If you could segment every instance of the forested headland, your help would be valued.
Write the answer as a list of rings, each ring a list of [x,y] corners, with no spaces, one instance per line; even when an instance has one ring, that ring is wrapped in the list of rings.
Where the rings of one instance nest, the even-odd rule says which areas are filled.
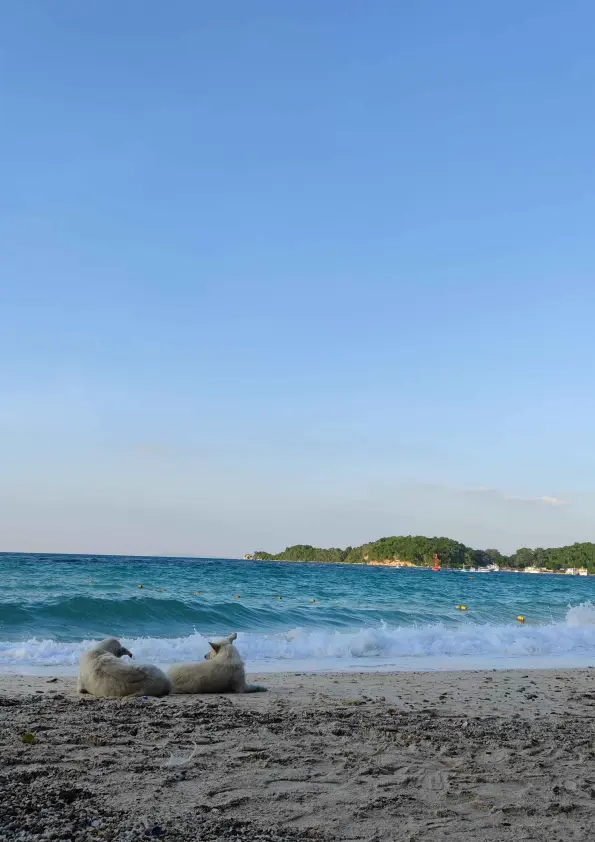
[[[451,539],[443,537],[405,536],[392,536],[356,547],[322,549],[307,545],[293,545],[276,554],[258,550],[252,557],[257,560],[300,561],[328,563],[362,564],[386,561],[402,561],[417,566],[432,566],[434,554],[438,555],[441,567],[452,568],[486,567],[491,564],[498,564],[501,569],[520,570],[535,568],[555,572],[573,568],[586,568],[590,574],[595,574],[595,544],[590,542],[574,544],[556,548],[521,548],[511,555],[504,555],[496,549],[477,550]]]

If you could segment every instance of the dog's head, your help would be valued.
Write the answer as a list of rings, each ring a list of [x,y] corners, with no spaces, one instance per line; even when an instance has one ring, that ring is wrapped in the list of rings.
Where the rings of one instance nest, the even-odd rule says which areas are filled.
[[[113,637],[109,637],[102,641],[96,648],[114,655],[119,658],[127,654],[131,658],[133,657],[131,652],[127,648],[123,647],[119,640]]]
[[[237,633],[233,633],[227,637],[217,641],[209,642],[210,649],[204,657],[208,660],[213,658],[226,648],[232,646],[237,637]]]

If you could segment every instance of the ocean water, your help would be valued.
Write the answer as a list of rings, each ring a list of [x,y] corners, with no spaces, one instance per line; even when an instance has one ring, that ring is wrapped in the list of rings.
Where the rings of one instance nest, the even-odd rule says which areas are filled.
[[[211,638],[238,631],[238,645],[251,670],[384,670],[572,666],[595,665],[595,577],[581,577],[495,573],[489,574],[351,566],[227,560],[0,554],[0,671],[68,673],[74,671],[81,651],[93,641],[111,634],[120,637],[137,658],[164,665],[177,661],[201,659]],[[523,626],[516,619],[518,614],[526,617]],[[466,604],[466,613],[455,608]]]

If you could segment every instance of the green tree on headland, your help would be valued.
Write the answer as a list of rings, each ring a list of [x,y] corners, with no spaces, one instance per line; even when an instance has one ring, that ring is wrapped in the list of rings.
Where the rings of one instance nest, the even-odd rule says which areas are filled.
[[[262,551],[255,552],[253,557],[257,560],[307,561],[326,563],[340,563],[344,561],[347,550],[342,550],[334,548],[328,549],[324,549],[316,548],[310,545],[296,545],[286,548],[283,552],[275,555]]]
[[[354,548],[349,547],[344,550],[336,548],[326,549],[316,548],[310,545],[297,545],[288,547],[282,552],[275,555],[261,551],[255,553],[254,558],[258,560],[305,561],[328,563],[366,563],[374,561],[396,560],[405,561],[421,566],[432,566],[435,552],[439,554],[441,565],[445,567],[461,567],[465,565],[474,566],[481,562],[483,557],[480,553],[456,541],[446,538],[428,538],[421,536],[403,536],[386,538]]]
[[[441,567],[453,568],[484,567],[494,562],[504,569],[524,570],[528,567],[536,567],[554,572],[571,568],[586,568],[590,574],[595,574],[595,544],[589,542],[548,549],[539,548],[533,549],[521,548],[509,557],[495,549],[477,550],[452,539],[443,537],[407,536],[391,536],[357,547],[321,549],[308,545],[294,545],[277,554],[257,550],[253,557],[257,560],[299,561],[326,563],[353,563],[364,564],[377,561],[398,561],[409,562],[418,566],[432,566],[434,553],[438,554]]]

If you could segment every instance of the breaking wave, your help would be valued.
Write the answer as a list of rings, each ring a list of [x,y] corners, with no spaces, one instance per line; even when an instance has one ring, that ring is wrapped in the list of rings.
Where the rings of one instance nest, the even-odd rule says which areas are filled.
[[[279,669],[291,670],[297,662],[307,662],[315,669],[317,663],[333,661],[339,670],[346,661],[351,669],[366,665],[371,659],[444,658],[507,658],[541,656],[595,657],[595,605],[588,602],[568,608],[565,622],[539,625],[504,625],[467,623],[456,626],[442,624],[391,626],[383,622],[376,625],[349,630],[296,627],[288,631],[269,633],[254,631],[239,633],[237,645],[247,662],[272,663]],[[88,639],[68,642],[33,637],[22,641],[0,641],[0,670],[39,667],[59,669],[75,667],[81,652],[94,642]],[[208,638],[195,632],[181,637],[149,637],[122,638],[125,645],[132,650],[137,659],[161,664],[201,659],[208,646]]]

